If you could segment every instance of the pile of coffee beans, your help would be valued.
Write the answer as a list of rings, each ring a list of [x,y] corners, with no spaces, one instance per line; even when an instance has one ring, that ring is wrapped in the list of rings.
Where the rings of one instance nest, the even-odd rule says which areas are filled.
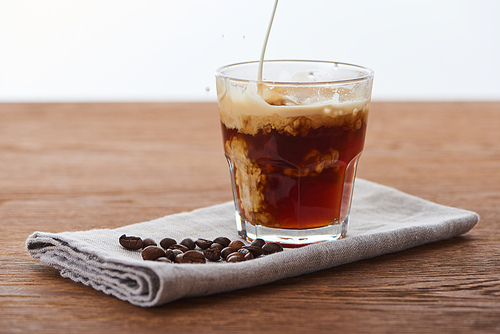
[[[248,247],[240,240],[236,240],[232,241],[226,237],[218,237],[213,240],[198,238],[196,241],[190,238],[185,238],[178,243],[175,239],[169,238],[165,238],[160,241],[159,246],[152,238],[147,238],[143,239],[136,236],[128,236],[124,234],[119,239],[120,245],[129,250],[141,250],[141,255],[144,260],[155,261],[170,263],[201,263],[222,261],[231,262],[239,262],[253,259],[261,256],[283,251],[282,245],[272,242],[266,242],[262,239],[255,239]]]

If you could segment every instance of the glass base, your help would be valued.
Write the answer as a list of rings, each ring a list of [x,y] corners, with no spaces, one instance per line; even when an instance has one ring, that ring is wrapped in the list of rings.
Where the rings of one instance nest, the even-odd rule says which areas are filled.
[[[328,241],[337,240],[345,236],[347,229],[349,215],[348,214],[342,222],[335,222],[325,227],[310,229],[280,229],[265,227],[261,225],[253,225],[243,219],[236,210],[235,216],[238,230],[241,237],[249,241],[252,241],[258,238],[260,238],[268,242],[275,242],[280,244],[284,247],[300,247],[310,244]]]

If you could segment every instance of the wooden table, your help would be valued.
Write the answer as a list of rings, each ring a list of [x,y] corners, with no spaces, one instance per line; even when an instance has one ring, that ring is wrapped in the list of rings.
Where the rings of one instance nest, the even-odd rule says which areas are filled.
[[[201,298],[183,299],[158,308],[142,309],[61,277],[58,272],[29,257],[24,244],[27,237],[35,230],[54,232],[116,227],[230,200],[230,183],[226,162],[223,158],[217,107],[210,103],[162,104],[0,104],[0,243],[2,247],[0,279],[0,332],[109,332],[265,332],[417,332],[462,333],[500,331],[500,102],[464,103],[378,103],[372,104],[366,148],[360,163],[358,176],[443,204],[477,211],[481,217],[479,225],[466,235],[409,250],[252,288]]]

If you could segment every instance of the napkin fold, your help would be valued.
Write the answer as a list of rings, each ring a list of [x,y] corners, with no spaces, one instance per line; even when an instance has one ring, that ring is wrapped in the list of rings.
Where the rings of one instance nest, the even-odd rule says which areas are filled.
[[[85,231],[56,233],[34,232],[26,241],[27,249],[31,256],[40,259],[41,263],[57,268],[62,276],[136,305],[144,307],[158,306],[181,298],[207,295],[254,286],[370,258],[453,237],[468,232],[479,220],[479,216],[473,212],[441,205],[418,198],[388,187],[357,178],[355,187],[349,226],[347,236],[340,240],[309,245],[301,248],[291,249],[239,263],[171,264],[142,260],[140,252],[127,250],[119,245],[118,239],[123,234],[152,238],[158,242],[165,237],[171,237],[179,241],[187,237],[212,239],[223,235],[233,240],[238,239],[234,219],[234,204],[230,202],[182,213],[167,216],[154,220],[113,229],[97,229]]]

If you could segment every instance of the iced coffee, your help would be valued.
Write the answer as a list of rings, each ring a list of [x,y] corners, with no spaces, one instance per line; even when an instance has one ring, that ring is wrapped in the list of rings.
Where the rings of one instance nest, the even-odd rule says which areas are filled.
[[[269,77],[262,81],[245,79],[246,71],[250,73],[251,63],[230,66],[222,69],[217,77],[218,101],[225,154],[230,168],[238,229],[243,236],[249,239],[259,238],[291,245],[298,245],[341,238],[346,232],[357,161],[363,149],[367,123],[371,90],[372,74],[370,70],[343,64],[317,62],[300,64],[281,62],[269,62],[265,65],[270,67]],[[279,68],[273,72],[272,66]]]

